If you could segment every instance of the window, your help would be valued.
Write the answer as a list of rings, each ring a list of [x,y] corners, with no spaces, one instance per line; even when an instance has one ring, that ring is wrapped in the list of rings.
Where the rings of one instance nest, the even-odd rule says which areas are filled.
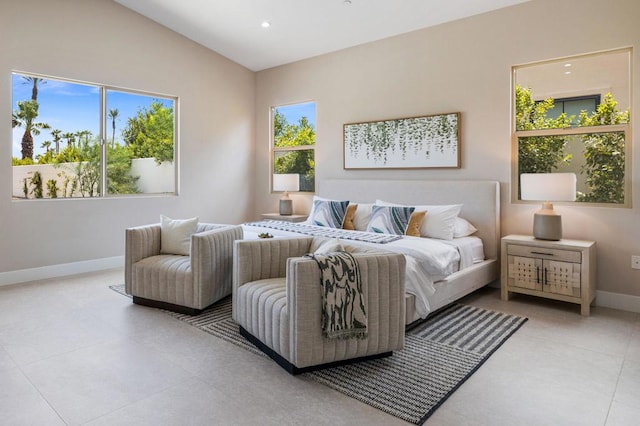
[[[298,174],[300,192],[315,192],[315,141],[316,137],[315,124],[315,102],[308,102],[276,107],[272,107],[272,154],[273,174]]]
[[[515,163],[512,169],[512,200],[520,200],[519,180],[522,173],[575,173],[577,178],[576,202],[624,206],[631,206],[631,177],[627,166],[630,162],[630,63],[631,49],[617,50],[513,67],[514,88],[513,101],[513,147]]]
[[[592,114],[597,111],[597,107],[601,102],[601,98],[600,94],[595,94],[593,95],[581,96],[553,99],[553,107],[547,110],[547,117],[554,119],[558,119],[562,113],[569,117],[573,117],[569,124],[572,126],[579,126],[579,115],[582,110]],[[535,102],[538,104],[544,102],[543,100],[539,100]]]
[[[175,194],[175,98],[129,91],[103,86],[27,74],[12,73],[13,110],[12,128],[13,199],[66,198],[89,198],[133,194]]]

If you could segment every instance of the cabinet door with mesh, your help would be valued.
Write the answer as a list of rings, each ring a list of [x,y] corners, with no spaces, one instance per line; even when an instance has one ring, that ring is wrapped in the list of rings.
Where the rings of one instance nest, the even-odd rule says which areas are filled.
[[[518,287],[537,290],[542,290],[542,260],[540,259],[517,256],[508,256],[508,285]]]
[[[580,269],[581,265],[577,263],[554,261],[546,260],[544,263],[544,291],[547,292],[572,296],[580,297]]]

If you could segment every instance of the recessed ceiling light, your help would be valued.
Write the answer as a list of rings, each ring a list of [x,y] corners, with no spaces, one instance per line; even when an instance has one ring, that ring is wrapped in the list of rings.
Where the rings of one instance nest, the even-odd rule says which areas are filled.
[[[567,75],[571,74],[571,71],[565,71],[564,74]]]
[[[270,22],[265,20],[265,21],[262,22],[261,25],[262,28],[269,28],[271,26]]]
[[[564,64],[564,67],[570,67],[573,65],[571,63],[568,63]]]

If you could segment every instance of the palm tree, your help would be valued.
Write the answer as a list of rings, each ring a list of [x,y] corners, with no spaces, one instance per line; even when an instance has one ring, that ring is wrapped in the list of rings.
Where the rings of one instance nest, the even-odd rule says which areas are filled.
[[[39,135],[41,129],[50,129],[49,125],[45,123],[38,123],[34,122],[38,115],[38,109],[39,107],[37,101],[32,100],[28,101],[18,101],[18,110],[15,112],[14,117],[18,126],[24,126],[25,130],[21,143],[22,147],[21,151],[23,160],[27,158],[33,160],[33,135]]]
[[[47,153],[51,152],[50,151],[50,149],[52,142],[50,141],[44,141],[41,145],[42,148],[45,148]]]
[[[69,132],[62,134],[61,137],[67,140],[67,148],[72,147],[75,140],[75,137],[74,133],[70,132]]]
[[[77,137],[78,145],[78,146],[81,150],[85,150],[88,148],[89,144],[89,140],[92,135],[92,132],[88,130],[83,130],[75,132],[75,136]]]
[[[55,129],[51,131],[51,134],[53,138],[53,142],[55,145],[55,154],[58,155],[59,153],[60,144],[61,136],[61,130],[59,129]]]
[[[115,109],[109,109],[109,114],[108,112],[109,117],[112,121],[112,149],[115,145],[115,137],[116,123],[116,119],[119,115],[119,111],[116,107]]]
[[[26,77],[22,77],[24,81],[23,84],[31,84],[32,86],[32,95],[31,100],[33,101],[37,101],[38,91],[38,84],[46,84],[46,80],[36,77],[32,77],[24,76]]]

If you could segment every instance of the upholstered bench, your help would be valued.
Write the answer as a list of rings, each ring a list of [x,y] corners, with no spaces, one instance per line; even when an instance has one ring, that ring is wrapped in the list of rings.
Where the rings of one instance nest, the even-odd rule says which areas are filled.
[[[191,235],[189,255],[161,254],[161,224],[155,224],[126,229],[125,272],[125,291],[133,297],[133,303],[161,308],[192,315],[198,315],[203,309],[231,293],[232,289],[232,273],[233,241],[243,238],[243,231],[241,226],[199,223],[195,233]]]
[[[330,339],[323,336],[321,327],[322,305],[322,287],[320,283],[320,270],[315,260],[301,256],[314,251],[316,246],[327,239],[310,237],[306,238],[251,240],[235,241],[233,273],[233,319],[239,324],[241,334],[261,349],[289,372],[295,374],[315,369],[366,359],[391,355],[392,351],[402,349],[404,345],[404,323],[405,259],[403,255],[389,252],[365,250],[360,253],[357,246],[344,245],[345,250],[352,254],[359,267],[366,308],[368,337],[364,339]]]

